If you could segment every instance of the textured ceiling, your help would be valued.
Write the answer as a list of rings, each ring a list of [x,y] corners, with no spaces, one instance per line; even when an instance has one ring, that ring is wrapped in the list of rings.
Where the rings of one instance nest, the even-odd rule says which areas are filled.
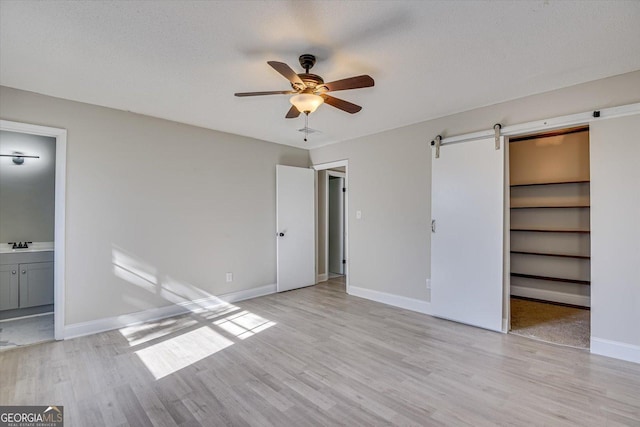
[[[640,1],[309,1],[163,1],[0,1],[0,84],[72,100],[106,106],[299,147],[311,148],[511,99],[640,69]],[[289,98],[283,95],[236,99],[234,92],[289,89],[288,82],[265,63],[269,60],[284,61],[300,73],[297,57],[303,53],[314,53],[319,59],[312,71],[329,81],[366,73],[375,78],[376,87],[334,93],[338,97],[364,106],[362,111],[352,116],[324,104],[309,117],[309,127],[320,130],[305,143],[298,129],[304,126],[304,118],[285,120]]]

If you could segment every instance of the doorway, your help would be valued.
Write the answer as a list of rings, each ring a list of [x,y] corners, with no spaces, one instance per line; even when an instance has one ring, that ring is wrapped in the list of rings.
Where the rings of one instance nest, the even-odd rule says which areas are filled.
[[[0,144],[3,202],[3,222],[0,226],[0,330],[1,349],[30,344],[42,341],[64,338],[64,307],[65,187],[66,165],[66,130],[22,123],[0,120]]]
[[[327,250],[328,272],[329,279],[333,279],[344,275],[344,263],[346,262],[344,254],[344,224],[345,214],[344,209],[345,185],[344,172],[337,172],[333,170],[328,170],[327,202]]]
[[[340,161],[313,166],[317,173],[317,246],[316,250],[317,282],[325,284],[333,289],[348,292],[348,223],[347,219],[348,205],[348,166],[347,161]]]
[[[510,333],[557,344],[588,349],[590,340],[590,195],[589,130],[588,125],[550,132],[512,137],[509,141],[510,300]]]

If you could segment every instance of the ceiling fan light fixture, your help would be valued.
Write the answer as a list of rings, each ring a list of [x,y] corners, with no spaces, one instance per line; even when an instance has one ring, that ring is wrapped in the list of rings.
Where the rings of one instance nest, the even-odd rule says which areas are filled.
[[[290,98],[290,103],[295,106],[298,111],[308,114],[313,112],[325,101],[322,97],[318,95],[307,93],[303,93],[295,95]]]

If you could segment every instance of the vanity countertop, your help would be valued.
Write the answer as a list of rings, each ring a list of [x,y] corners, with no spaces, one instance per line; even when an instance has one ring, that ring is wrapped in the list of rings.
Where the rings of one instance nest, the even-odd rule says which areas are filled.
[[[12,249],[12,245],[5,243],[0,243],[0,265],[27,263],[52,262],[54,259],[54,246],[53,242],[35,242],[29,244],[29,248],[16,249]]]

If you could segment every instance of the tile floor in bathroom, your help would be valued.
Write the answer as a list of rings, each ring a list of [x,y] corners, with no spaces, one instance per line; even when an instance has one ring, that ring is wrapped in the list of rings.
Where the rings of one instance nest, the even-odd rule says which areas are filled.
[[[1,351],[46,341],[54,340],[54,326],[53,313],[52,313],[37,316],[12,320],[8,320],[0,321],[0,351]]]

